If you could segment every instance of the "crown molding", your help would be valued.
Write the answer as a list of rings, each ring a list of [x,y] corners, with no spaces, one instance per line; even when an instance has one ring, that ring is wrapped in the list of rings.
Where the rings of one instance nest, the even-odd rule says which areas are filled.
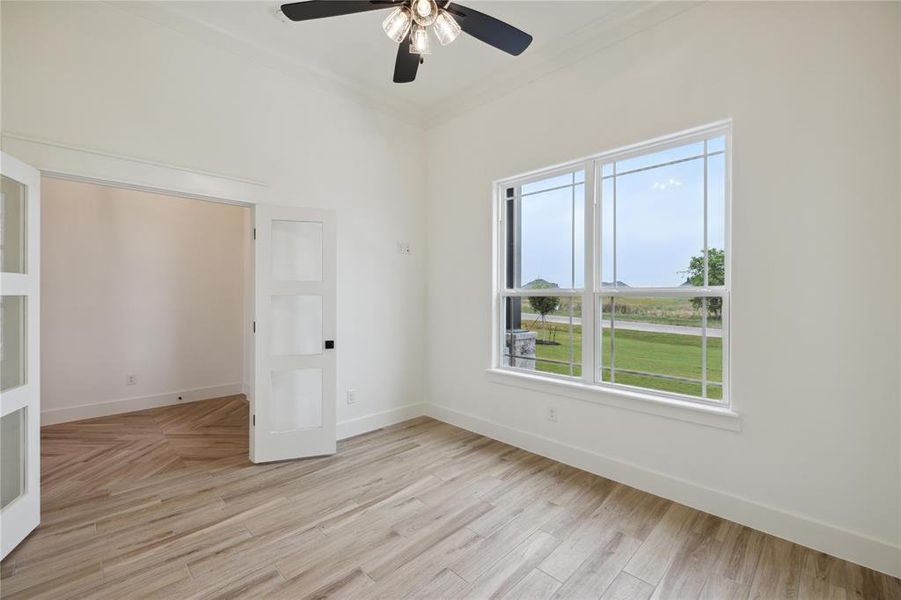
[[[703,4],[707,0],[671,1],[655,0],[651,2],[626,2],[621,4],[611,13],[580,28],[558,43],[552,44],[537,52],[524,54],[503,71],[490,74],[431,107],[425,116],[429,128],[443,124],[466,112],[510,94],[536,80],[595,55],[633,36]]]
[[[424,111],[414,103],[387,97],[381,93],[374,92],[368,87],[298,57],[270,49],[249,39],[244,38],[206,23],[189,15],[173,12],[178,3],[160,2],[127,2],[106,0],[104,4],[211,46],[245,60],[255,63],[325,92],[335,93],[420,128],[425,124]]]
[[[605,16],[589,22],[577,30],[538,49],[526,52],[501,70],[490,73],[438,102],[425,106],[377,91],[318,65],[215,27],[191,15],[177,13],[169,3],[106,1],[108,5],[217,48],[328,92],[339,94],[412,125],[427,129],[443,124],[466,112],[505,96],[534,81],[596,54],[630,37],[703,4],[706,0],[653,0],[645,2],[623,2]]]

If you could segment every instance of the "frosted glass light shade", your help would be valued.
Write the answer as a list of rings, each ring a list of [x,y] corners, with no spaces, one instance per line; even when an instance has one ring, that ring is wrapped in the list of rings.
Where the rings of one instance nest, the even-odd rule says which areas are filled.
[[[415,27],[411,37],[410,52],[416,54],[425,55],[431,53],[428,32],[424,27]]]
[[[416,22],[418,24],[424,27],[430,26],[435,20],[438,14],[438,10],[437,6],[433,0],[414,0],[412,7],[413,13],[413,18]]]
[[[397,43],[401,43],[405,38],[410,29],[412,22],[412,18],[409,11],[406,7],[398,7],[392,11],[384,21],[382,25],[384,30],[388,37]]]
[[[441,45],[446,46],[455,40],[459,35],[461,31],[461,27],[451,15],[446,10],[440,10],[434,24],[434,31]]]

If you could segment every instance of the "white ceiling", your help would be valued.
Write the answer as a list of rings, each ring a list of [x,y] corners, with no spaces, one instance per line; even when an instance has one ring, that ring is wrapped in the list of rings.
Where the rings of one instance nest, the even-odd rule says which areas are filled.
[[[464,34],[449,46],[442,47],[433,41],[433,52],[420,67],[415,83],[394,84],[392,77],[397,46],[380,29],[387,10],[298,23],[288,21],[278,12],[279,2],[128,2],[121,5],[177,28],[217,39],[244,53],[250,52],[283,66],[312,72],[421,121],[431,118],[453,107],[471,104],[474,99],[499,93],[499,85],[550,71],[584,55],[579,50],[625,21],[645,12],[655,2],[632,2],[553,0],[464,0],[467,5],[505,21],[531,34],[535,41],[520,57],[512,57]]]

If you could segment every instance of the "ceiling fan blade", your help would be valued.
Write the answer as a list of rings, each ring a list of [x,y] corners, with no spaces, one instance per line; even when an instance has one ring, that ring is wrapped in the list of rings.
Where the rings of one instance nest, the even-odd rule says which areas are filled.
[[[292,21],[301,21],[345,15],[389,8],[401,4],[403,0],[308,0],[281,5],[281,12]]]
[[[520,54],[532,43],[532,36],[506,23],[488,15],[453,2],[445,9],[455,17],[463,31],[485,43],[515,56]]]
[[[408,83],[415,80],[421,58],[419,54],[409,52],[410,36],[409,32],[403,41],[398,46],[393,81],[396,83]]]

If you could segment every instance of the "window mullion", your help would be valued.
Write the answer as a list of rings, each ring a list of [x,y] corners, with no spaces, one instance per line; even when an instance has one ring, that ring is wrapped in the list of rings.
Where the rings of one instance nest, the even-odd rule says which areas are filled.
[[[595,319],[593,304],[593,292],[597,285],[595,280],[596,266],[596,234],[595,230],[597,206],[596,178],[593,161],[587,161],[584,166],[585,175],[584,180],[583,221],[584,265],[583,288],[581,296],[581,345],[582,349],[581,364],[581,379],[586,383],[594,383],[596,370]]]
[[[708,308],[709,298],[705,297],[702,302],[701,318],[702,324],[701,354],[702,370],[701,382],[702,392],[703,399],[708,397],[707,385],[708,381],[707,362],[707,338]]]
[[[704,143],[704,158],[703,181],[703,242],[704,270],[703,283],[704,287],[709,286],[709,259],[708,236],[708,165],[709,161],[707,153],[707,148],[708,142],[705,138]]]
[[[613,176],[612,181],[612,234],[613,238],[612,243],[612,270],[613,278],[610,285],[616,288],[618,280],[617,246],[617,164],[614,160],[612,167]],[[615,384],[615,331],[616,309],[616,298],[614,295],[611,299],[611,307],[609,319],[610,343],[610,362],[609,366],[610,382]]]

